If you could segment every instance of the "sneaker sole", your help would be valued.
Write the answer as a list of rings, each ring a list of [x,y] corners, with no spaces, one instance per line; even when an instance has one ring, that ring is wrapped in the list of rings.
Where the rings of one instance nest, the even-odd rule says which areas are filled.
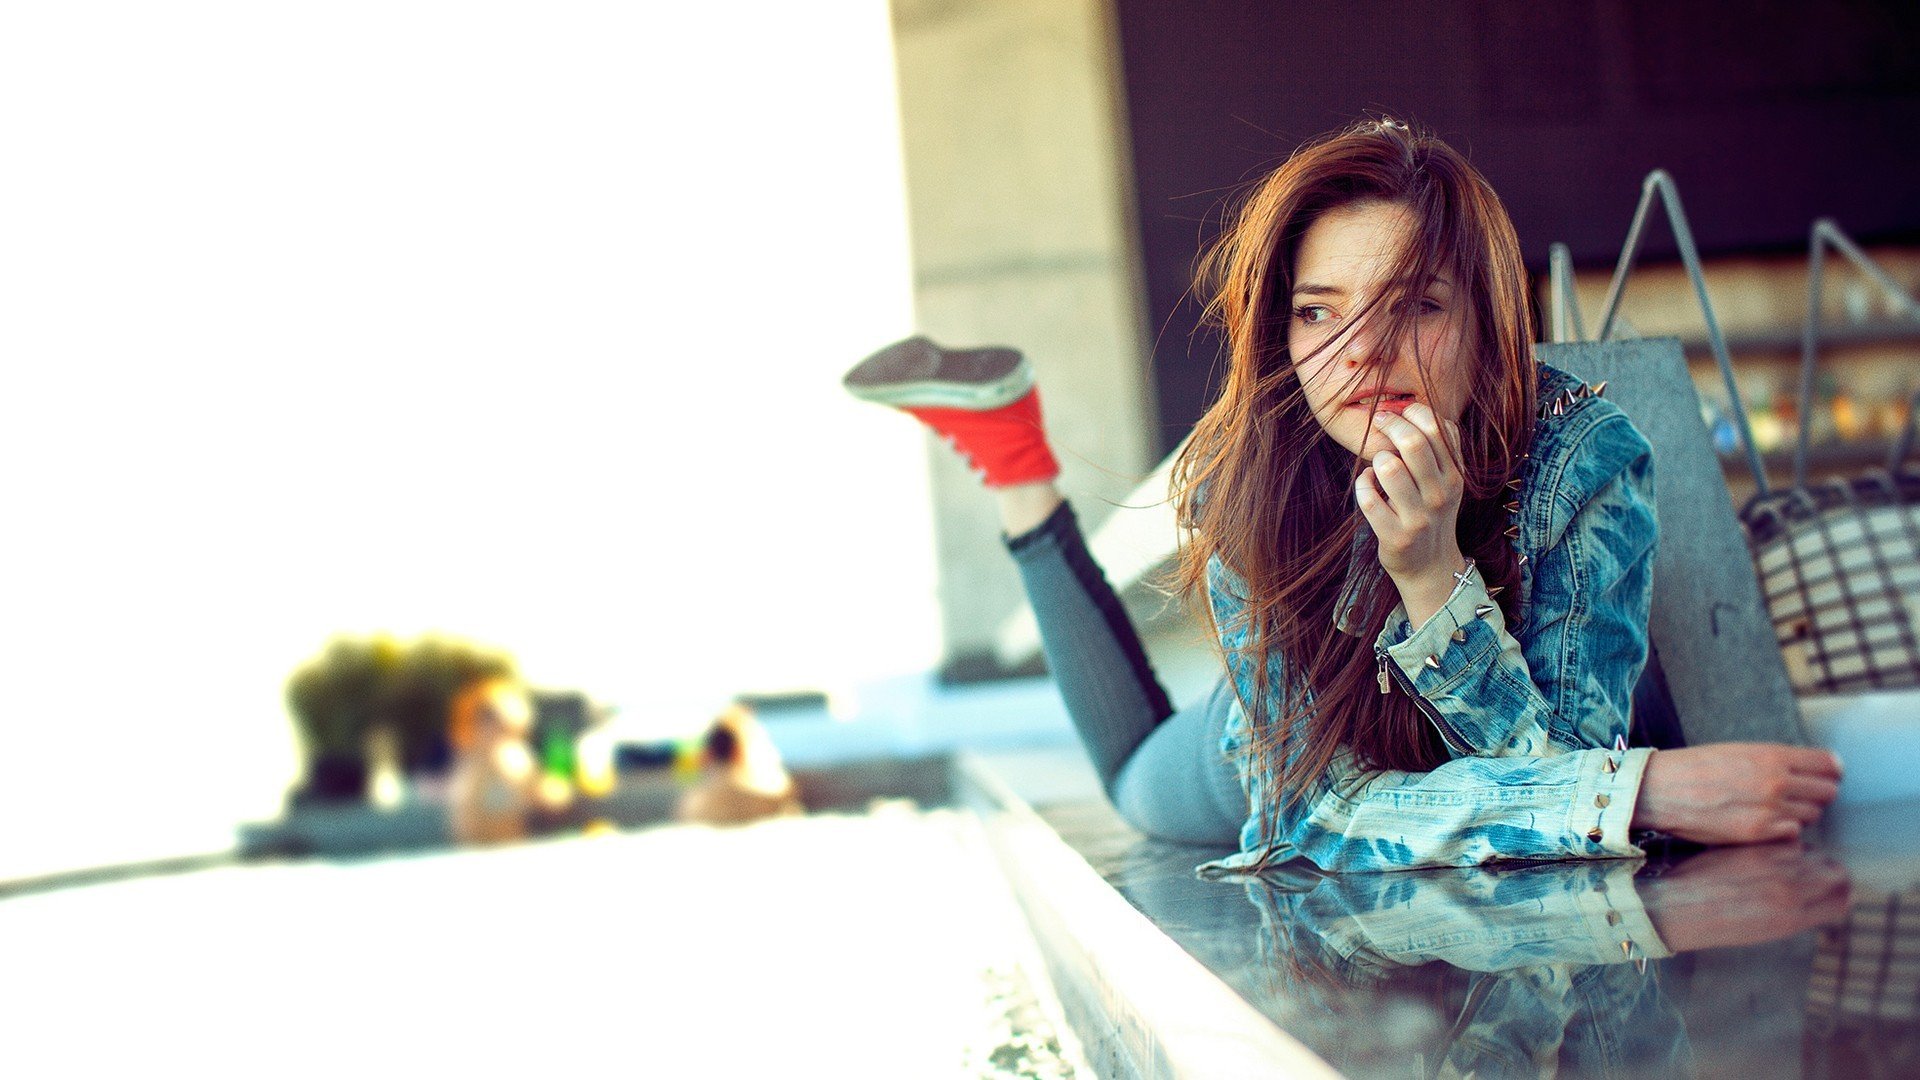
[[[855,366],[843,379],[843,387],[858,399],[896,407],[942,407],[981,411],[996,409],[1020,399],[1034,386],[1031,366],[1017,349],[995,347],[967,350],[946,350],[924,337],[916,336],[886,347]]]

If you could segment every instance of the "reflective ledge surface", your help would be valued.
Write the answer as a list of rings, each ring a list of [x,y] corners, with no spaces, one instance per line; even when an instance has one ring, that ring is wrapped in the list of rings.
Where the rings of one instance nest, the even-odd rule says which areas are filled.
[[[1852,801],[1835,807],[1813,843],[1670,853],[1647,859],[1329,877],[1310,872],[1218,881],[1197,878],[1195,865],[1222,852],[1148,841],[1127,828],[1098,796],[1049,768],[1051,778],[1021,793],[1134,906],[1276,1023],[1348,1076],[1707,1076],[1862,1077],[1920,1074],[1920,799]]]

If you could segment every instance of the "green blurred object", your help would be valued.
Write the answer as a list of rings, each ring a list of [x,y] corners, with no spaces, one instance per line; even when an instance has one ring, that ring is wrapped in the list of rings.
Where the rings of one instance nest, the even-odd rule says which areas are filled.
[[[549,775],[570,781],[574,779],[577,771],[577,755],[574,737],[567,732],[556,729],[547,733],[542,750],[543,770]]]
[[[535,712],[535,742],[538,747],[543,772],[571,783],[579,779],[579,740],[582,734],[603,720],[585,694],[569,691],[538,691],[534,693]]]

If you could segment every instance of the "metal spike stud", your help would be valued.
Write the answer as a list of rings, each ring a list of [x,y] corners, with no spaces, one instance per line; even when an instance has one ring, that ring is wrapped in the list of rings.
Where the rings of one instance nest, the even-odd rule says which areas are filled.
[[[1510,514],[1519,512],[1521,508],[1521,504],[1517,499],[1503,504],[1503,509]]]
[[[1519,556],[1517,566],[1524,567],[1529,560],[1528,556],[1523,554]]]
[[[1603,760],[1603,771],[1610,774],[1617,772],[1618,766],[1618,761],[1610,757]]]
[[[1597,794],[1594,801],[1596,808],[1605,809],[1610,805],[1610,798],[1605,794]]]
[[[1487,589],[1489,597],[1496,597],[1506,588],[1503,586],[1492,586]]]
[[[1623,957],[1631,958],[1632,952],[1631,941],[1623,941],[1620,943],[1623,953]]]
[[[1637,972],[1641,976],[1645,975],[1648,963],[1648,959],[1644,956],[1635,958],[1633,962]]]
[[[1496,609],[1494,605],[1479,605],[1474,608],[1474,615],[1478,618],[1484,618]]]
[[[1600,827],[1595,827],[1588,832],[1587,836],[1590,841],[1597,843],[1602,842],[1604,835],[1603,831]]]
[[[1564,415],[1564,402],[1558,399],[1553,402],[1552,413],[1556,417]]]
[[[1457,643],[1464,643],[1467,636],[1463,629],[1457,628],[1451,634],[1451,640]]]
[[[1592,395],[1596,397],[1603,396],[1608,383],[1605,379],[1597,384],[1593,384],[1590,388]]]
[[[1606,920],[1609,925],[1619,925],[1621,918],[1620,914],[1614,910],[1609,910],[1606,914]]]
[[[1570,389],[1569,393],[1576,399],[1587,396],[1590,392],[1590,387],[1585,384],[1582,384]]]
[[[1505,536],[1510,539],[1517,539],[1520,532],[1519,526],[1513,525],[1503,531]]]
[[[1506,487],[1510,490],[1518,490],[1522,487],[1524,482],[1522,478],[1517,477],[1510,480],[1506,483]]]
[[[1439,670],[1441,666],[1437,655],[1430,655],[1425,658],[1424,664],[1429,668],[1435,670]]]

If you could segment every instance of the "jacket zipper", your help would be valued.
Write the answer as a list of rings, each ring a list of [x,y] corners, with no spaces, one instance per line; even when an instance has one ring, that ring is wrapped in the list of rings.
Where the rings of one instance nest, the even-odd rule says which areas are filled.
[[[1385,649],[1376,649],[1376,657],[1379,663],[1379,685],[1381,695],[1390,693],[1392,686],[1397,684],[1411,699],[1417,708],[1434,726],[1450,749],[1462,755],[1471,755],[1473,751],[1467,740],[1416,691],[1398,665],[1393,663]]]

